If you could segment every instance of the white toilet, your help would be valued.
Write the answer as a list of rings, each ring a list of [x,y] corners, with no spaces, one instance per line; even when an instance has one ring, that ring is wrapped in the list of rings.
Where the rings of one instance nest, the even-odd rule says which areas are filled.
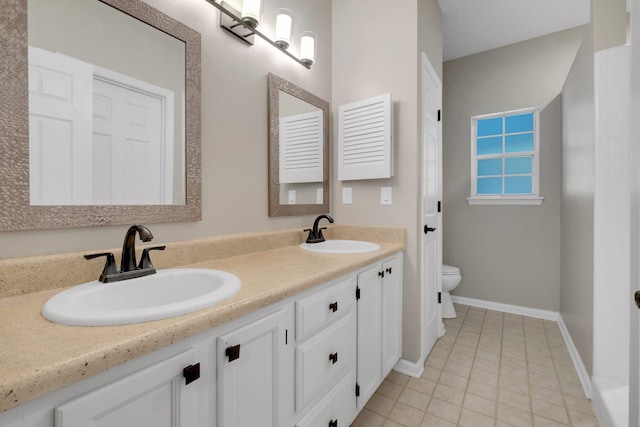
[[[461,276],[460,269],[457,267],[442,264],[442,294],[441,298],[442,314],[442,318],[456,318],[456,313],[451,299],[450,292],[457,287],[461,280]]]

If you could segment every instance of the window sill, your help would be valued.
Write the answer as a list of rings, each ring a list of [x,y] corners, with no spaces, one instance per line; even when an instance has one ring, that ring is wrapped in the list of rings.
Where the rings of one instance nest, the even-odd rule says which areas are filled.
[[[545,197],[535,196],[473,196],[467,198],[468,204],[471,205],[541,205]]]

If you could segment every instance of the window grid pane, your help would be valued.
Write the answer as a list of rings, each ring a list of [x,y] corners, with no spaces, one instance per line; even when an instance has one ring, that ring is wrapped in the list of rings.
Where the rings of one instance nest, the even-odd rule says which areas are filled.
[[[498,136],[496,137],[486,137],[477,139],[477,155],[499,154],[503,153],[503,136]]]
[[[505,135],[505,152],[509,153],[520,152],[529,152],[533,151],[534,147],[533,140],[533,132],[528,133],[509,135]]]
[[[533,112],[530,113],[507,116],[505,118],[505,133],[510,134],[510,133],[527,132],[533,132]]]
[[[497,159],[488,159],[478,160],[478,176],[491,176],[489,175],[498,176],[503,176],[503,161],[502,157]]]
[[[503,134],[503,120],[502,116],[497,118],[483,119],[477,121],[477,137],[496,135],[500,135]]]

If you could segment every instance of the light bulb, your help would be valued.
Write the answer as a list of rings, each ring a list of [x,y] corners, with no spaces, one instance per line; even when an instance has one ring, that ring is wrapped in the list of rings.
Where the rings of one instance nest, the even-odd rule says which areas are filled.
[[[304,32],[301,37],[300,48],[300,61],[307,66],[311,66],[315,60],[315,34],[311,32]]]
[[[243,0],[242,3],[241,15],[243,22],[252,28],[256,28],[259,25],[261,12],[262,2],[261,0]]]
[[[276,21],[274,43],[283,49],[288,49],[290,44],[293,18],[291,11],[284,9],[279,9],[276,13]]]

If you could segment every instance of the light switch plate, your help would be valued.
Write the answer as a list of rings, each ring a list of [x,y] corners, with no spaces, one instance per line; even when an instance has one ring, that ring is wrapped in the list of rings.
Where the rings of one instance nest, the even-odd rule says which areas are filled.
[[[352,188],[350,187],[343,187],[342,190],[342,194],[343,204],[347,205],[348,204],[352,204]]]
[[[296,202],[296,190],[289,190],[288,193],[288,203],[291,204],[295,204]]]
[[[381,205],[392,205],[392,187],[381,187]]]
[[[316,204],[323,204],[324,200],[323,193],[323,188],[319,188],[317,189],[316,200]]]

